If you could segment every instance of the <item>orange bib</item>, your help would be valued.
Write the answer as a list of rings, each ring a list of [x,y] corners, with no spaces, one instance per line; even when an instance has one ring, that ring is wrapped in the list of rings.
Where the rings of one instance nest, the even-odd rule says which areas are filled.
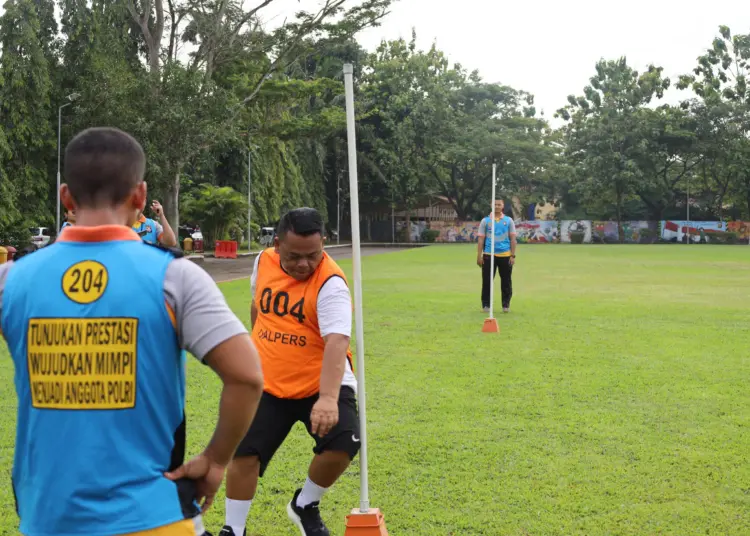
[[[275,397],[289,399],[300,399],[318,394],[325,342],[320,333],[317,315],[317,300],[320,289],[331,277],[340,277],[346,281],[344,273],[335,262],[324,252],[322,261],[310,278],[304,281],[297,281],[281,268],[279,255],[272,249],[267,249],[261,254],[256,281],[254,301],[257,312],[256,322],[253,327],[252,338],[260,355],[264,374],[264,390]],[[348,358],[351,364],[351,352],[348,350]]]

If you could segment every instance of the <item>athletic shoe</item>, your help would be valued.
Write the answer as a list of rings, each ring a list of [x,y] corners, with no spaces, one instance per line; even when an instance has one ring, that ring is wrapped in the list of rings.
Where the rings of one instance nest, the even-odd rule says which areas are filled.
[[[236,536],[231,527],[225,525],[222,529],[219,534],[219,536]],[[242,536],[246,536],[246,530],[243,530],[243,532]],[[206,534],[203,536],[212,536],[208,533],[204,533]]]
[[[509,313],[510,309],[509,307],[503,307],[503,313]]]
[[[488,313],[490,312],[490,308],[489,306],[485,306],[484,308],[483,306],[483,312]]]
[[[300,531],[301,536],[330,536],[330,533],[320,517],[319,506],[319,502],[315,502],[308,505],[303,508],[297,507],[297,499],[302,489],[298,489],[295,493],[292,500],[287,506],[287,511],[289,519],[295,524]]]

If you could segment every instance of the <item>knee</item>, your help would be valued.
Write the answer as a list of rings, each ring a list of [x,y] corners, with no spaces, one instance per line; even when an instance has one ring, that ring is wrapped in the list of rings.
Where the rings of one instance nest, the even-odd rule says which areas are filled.
[[[234,458],[227,469],[227,477],[237,480],[239,479],[258,478],[260,472],[261,462],[258,456],[252,455],[254,456],[244,456]]]

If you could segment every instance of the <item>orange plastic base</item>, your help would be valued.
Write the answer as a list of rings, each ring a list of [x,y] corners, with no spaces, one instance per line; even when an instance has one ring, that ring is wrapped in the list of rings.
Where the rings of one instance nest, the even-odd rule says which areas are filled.
[[[499,326],[496,318],[489,318],[485,320],[482,328],[482,332],[487,333],[499,333]]]
[[[347,522],[345,536],[388,536],[388,534],[383,516],[379,509],[374,508],[370,508],[367,513],[361,513],[358,508],[352,510],[351,514],[347,516]]]

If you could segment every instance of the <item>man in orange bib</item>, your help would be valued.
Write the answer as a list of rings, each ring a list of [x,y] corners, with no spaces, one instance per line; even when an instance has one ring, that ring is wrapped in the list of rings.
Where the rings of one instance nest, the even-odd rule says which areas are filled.
[[[252,296],[251,314],[253,326],[252,337],[261,357],[264,375],[264,391],[255,419],[229,467],[227,478],[226,523],[219,536],[243,536],[250,505],[255,495],[259,476],[263,475],[272,457],[296,422],[302,422],[315,441],[314,456],[304,486],[297,490],[287,508],[288,516],[304,536],[328,536],[329,532],[321,518],[318,507],[322,497],[346,469],[360,449],[359,426],[356,399],[356,379],[352,371],[349,343],[352,323],[352,303],[344,273],[323,250],[323,222],[318,210],[300,207],[289,212],[280,221],[274,248],[265,250],[257,257],[251,281]]]

